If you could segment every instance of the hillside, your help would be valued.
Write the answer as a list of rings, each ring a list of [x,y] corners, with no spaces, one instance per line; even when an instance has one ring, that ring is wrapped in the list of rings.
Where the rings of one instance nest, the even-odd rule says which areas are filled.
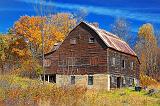
[[[98,91],[94,90],[87,90],[86,88],[82,87],[66,87],[60,88],[53,84],[47,82],[44,86],[40,81],[36,80],[32,80],[30,79],[13,76],[0,76],[0,104],[3,106],[38,106],[55,106],[72,106],[70,105],[79,106],[85,106],[83,105],[92,106],[105,106],[103,105],[112,106],[125,106],[123,105],[138,106],[138,105],[145,106],[159,106],[160,104],[160,91],[159,91],[155,94],[151,95],[147,95],[148,91],[135,92],[133,89],[129,88],[118,89],[110,91],[102,90]]]

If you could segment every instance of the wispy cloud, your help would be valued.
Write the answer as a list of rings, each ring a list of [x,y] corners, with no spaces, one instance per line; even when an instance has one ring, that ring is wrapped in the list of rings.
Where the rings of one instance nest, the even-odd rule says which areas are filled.
[[[67,3],[50,2],[47,2],[43,1],[42,4],[48,6],[46,5],[51,6],[64,9],[72,10],[76,10],[81,8],[85,8],[89,13],[92,13],[100,15],[105,15],[115,17],[122,17],[130,19],[132,19],[136,20],[149,22],[160,23],[160,14],[154,13],[144,13],[144,12],[142,13],[138,11],[132,11],[132,9],[122,8],[124,9],[116,9],[103,7],[88,5],[71,4]],[[40,0],[35,1],[37,0],[16,0],[22,2],[36,4],[41,2],[36,2]],[[133,10],[135,10],[134,7]]]

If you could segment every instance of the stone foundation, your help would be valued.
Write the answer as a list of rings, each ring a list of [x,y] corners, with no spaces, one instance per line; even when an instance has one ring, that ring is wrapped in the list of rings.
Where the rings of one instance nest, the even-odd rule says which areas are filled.
[[[82,86],[84,86],[91,89],[91,88],[98,89],[105,89],[110,90],[110,75],[106,74],[96,74],[92,75],[93,77],[93,85],[88,85],[88,75],[74,75],[75,77],[75,85]],[[56,78],[56,84],[59,86],[68,85],[72,85],[71,82],[71,76],[74,76],[72,75],[58,75],[57,73]]]

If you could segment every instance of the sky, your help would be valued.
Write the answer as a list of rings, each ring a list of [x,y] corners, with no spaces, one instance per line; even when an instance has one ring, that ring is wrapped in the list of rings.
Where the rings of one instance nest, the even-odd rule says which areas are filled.
[[[51,2],[44,2],[43,5],[48,5],[53,7],[51,11],[55,12],[53,13],[60,12],[69,12],[73,13],[80,9],[84,9],[86,10],[88,14],[85,18],[86,21],[91,22],[97,22],[99,23],[99,27],[108,30],[106,31],[110,31],[110,27],[113,22],[114,22],[116,18],[120,17],[124,18],[129,22],[131,26],[131,30],[134,35],[136,35],[139,27],[146,23],[150,23],[153,24],[156,29],[160,29],[160,0],[98,0],[48,0],[46,0]],[[6,33],[10,27],[11,28],[14,24],[14,22],[18,20],[20,17],[26,15],[33,16],[37,15],[34,8],[37,3],[40,3],[36,0],[0,0],[0,33]]]

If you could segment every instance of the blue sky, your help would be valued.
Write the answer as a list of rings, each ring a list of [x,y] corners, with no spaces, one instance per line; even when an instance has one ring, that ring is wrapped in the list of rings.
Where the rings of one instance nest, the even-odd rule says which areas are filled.
[[[100,1],[94,0],[55,0],[52,2],[42,3],[45,5],[50,5],[54,7],[52,11],[57,12],[73,12],[78,10],[79,9],[84,8],[88,11],[88,16],[86,17],[86,21],[93,22],[98,22],[101,28],[105,29],[109,31],[110,31],[110,26],[114,21],[117,17],[122,17],[128,20],[131,25],[131,27],[132,31],[135,35],[138,30],[139,27],[143,24],[148,22],[153,24],[155,28],[160,29],[160,1],[158,0],[98,0]],[[17,21],[20,17],[21,16],[27,15],[31,16],[36,15],[33,7],[38,2],[34,2],[37,0],[0,0],[0,32],[3,33],[7,32],[8,28],[12,27],[15,21]]]

